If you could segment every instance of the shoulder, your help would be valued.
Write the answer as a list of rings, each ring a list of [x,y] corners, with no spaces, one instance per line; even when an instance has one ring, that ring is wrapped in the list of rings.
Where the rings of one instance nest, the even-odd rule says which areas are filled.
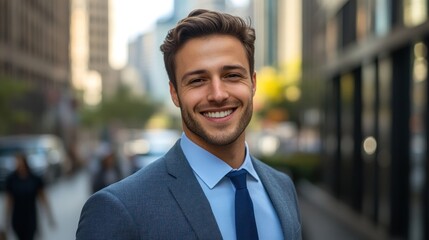
[[[157,202],[164,201],[162,198],[168,198],[168,175],[165,169],[165,160],[162,158],[145,168],[138,171],[132,175],[101,190],[95,193],[87,200],[82,209],[77,232],[76,233],[77,239],[90,239],[94,237],[97,239],[104,239],[103,237],[110,239],[138,239],[138,229],[143,225],[149,224],[150,220],[147,213],[152,210],[157,209]]]
[[[166,168],[165,158],[160,158],[148,166],[123,179],[104,188],[93,194],[88,201],[109,201],[117,204],[121,204],[128,209],[139,208],[144,207],[147,202],[159,196],[161,192],[168,191],[168,185],[171,180],[171,176],[167,173]]]
[[[148,166],[121,180],[109,186],[102,190],[120,198],[124,201],[130,201],[136,199],[136,197],[144,196],[148,196],[155,193],[158,190],[168,184],[170,178],[166,170],[165,158],[160,158],[153,163]]]
[[[173,147],[169,152],[146,167],[119,181],[114,183],[94,194],[94,198],[98,198],[98,196],[102,195],[107,198],[116,198],[122,202],[128,208],[138,207],[143,208],[144,204],[154,199],[156,200],[165,195],[171,182],[176,178],[170,174],[168,168],[173,168],[168,166],[168,162],[173,163],[179,162],[180,157],[176,151],[178,147]],[[177,164],[172,167],[181,166],[180,164]],[[142,206],[141,199],[145,199]]]
[[[87,200],[82,209],[76,234],[76,239],[136,239],[138,236],[136,232],[136,224],[128,209],[126,209],[120,198],[103,189],[95,193]]]

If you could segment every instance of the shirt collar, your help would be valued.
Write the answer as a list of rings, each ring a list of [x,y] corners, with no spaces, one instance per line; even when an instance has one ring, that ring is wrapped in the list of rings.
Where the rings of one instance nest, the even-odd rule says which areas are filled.
[[[226,174],[233,170],[235,170],[222,160],[199,146],[193,142],[187,137],[185,133],[182,133],[181,142],[180,140],[181,147],[190,165],[193,170],[210,189],[214,188],[222,179]],[[254,180],[259,181],[259,178],[253,166],[248,149],[247,142],[245,145],[246,151],[244,163],[242,165],[239,169],[246,169],[251,177],[252,176]]]

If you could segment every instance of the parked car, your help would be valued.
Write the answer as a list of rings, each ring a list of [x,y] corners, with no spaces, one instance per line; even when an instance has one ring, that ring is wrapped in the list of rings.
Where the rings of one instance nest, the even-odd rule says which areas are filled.
[[[171,129],[155,129],[151,130],[145,130],[137,134],[137,137],[125,142],[122,147],[122,151],[124,155],[125,159],[128,159],[131,173],[136,171],[147,166],[151,163],[155,161],[165,154],[174,144],[181,136],[180,131]]]
[[[69,162],[66,153],[64,145],[61,139],[54,135],[45,134],[41,135],[22,135],[6,136],[0,137],[0,188],[3,188],[5,180],[8,174],[15,170],[15,155],[20,152],[27,155],[29,164],[34,173],[41,176],[49,183],[57,179],[66,171],[69,166]]]

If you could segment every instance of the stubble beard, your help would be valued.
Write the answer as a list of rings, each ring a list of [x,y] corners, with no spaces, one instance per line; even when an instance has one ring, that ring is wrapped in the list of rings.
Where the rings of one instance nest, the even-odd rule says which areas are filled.
[[[251,97],[249,103],[242,116],[242,118],[238,122],[238,126],[234,129],[232,133],[228,133],[222,129],[218,129],[215,133],[211,133],[200,123],[193,118],[190,113],[185,110],[182,106],[179,99],[181,115],[182,115],[182,120],[186,127],[193,133],[202,139],[207,143],[211,145],[220,146],[225,146],[230,144],[236,141],[241,135],[244,131],[248,125],[252,117],[253,111],[253,102]]]

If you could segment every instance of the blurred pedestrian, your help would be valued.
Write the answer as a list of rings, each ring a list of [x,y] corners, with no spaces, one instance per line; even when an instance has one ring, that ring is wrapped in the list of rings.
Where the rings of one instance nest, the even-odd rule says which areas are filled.
[[[77,240],[96,239],[245,239],[287,239],[296,240],[301,239],[301,223],[295,188],[289,176],[272,168],[252,156],[245,141],[245,132],[253,113],[253,99],[256,89],[256,73],[254,69],[254,49],[255,33],[253,28],[241,18],[220,12],[199,9],[193,11],[169,31],[161,48],[170,82],[170,94],[173,102],[181,111],[183,134],[169,152],[154,162],[130,176],[92,195],[83,207],[76,235]]]
[[[50,206],[45,191],[45,185],[43,179],[39,176],[33,173],[29,166],[26,154],[16,154],[16,170],[9,175],[6,180],[6,202],[6,236],[11,228],[19,240],[33,240],[36,235],[38,222],[37,207],[37,199],[42,204],[47,213],[50,225],[54,227],[55,223]]]
[[[95,159],[96,163],[92,178],[92,189],[93,193],[94,193],[111,184],[116,182],[122,178],[122,173],[118,159],[114,151],[109,148],[104,151],[106,152],[101,153],[100,159]]]

